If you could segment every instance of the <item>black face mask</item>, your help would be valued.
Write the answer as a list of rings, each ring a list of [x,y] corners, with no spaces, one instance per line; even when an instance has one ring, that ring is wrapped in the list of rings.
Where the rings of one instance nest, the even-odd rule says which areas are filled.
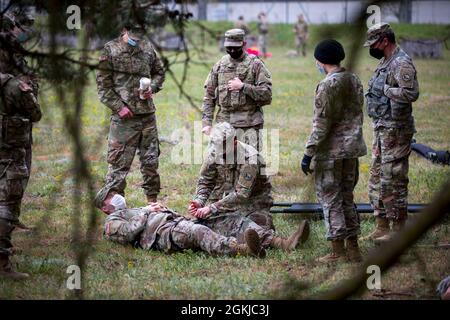
[[[378,48],[370,48],[369,50],[369,54],[373,57],[379,60],[380,59],[383,57],[384,57],[384,51]]]
[[[233,59],[237,59],[241,57],[243,53],[243,48],[241,47],[237,48],[226,48],[226,51]]]

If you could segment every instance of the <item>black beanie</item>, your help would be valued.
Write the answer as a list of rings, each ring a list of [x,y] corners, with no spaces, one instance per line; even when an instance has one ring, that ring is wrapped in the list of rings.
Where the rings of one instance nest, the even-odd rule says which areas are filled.
[[[320,42],[316,47],[314,53],[314,57],[320,62],[325,64],[338,65],[345,57],[345,53],[343,48],[341,44],[337,41],[333,39],[328,39]]]

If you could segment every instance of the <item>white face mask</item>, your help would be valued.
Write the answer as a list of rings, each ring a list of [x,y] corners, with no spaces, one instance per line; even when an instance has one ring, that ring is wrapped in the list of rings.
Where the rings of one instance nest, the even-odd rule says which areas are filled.
[[[110,204],[114,206],[115,208],[115,210],[120,210],[125,209],[127,208],[125,199],[122,195],[118,194],[115,194],[112,198]]]

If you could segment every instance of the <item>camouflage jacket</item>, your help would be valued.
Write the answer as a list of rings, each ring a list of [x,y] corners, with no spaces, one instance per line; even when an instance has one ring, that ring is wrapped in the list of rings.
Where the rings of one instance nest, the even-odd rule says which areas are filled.
[[[96,79],[100,101],[113,111],[113,113],[117,113],[123,106],[127,106],[134,114],[147,114],[155,112],[155,107],[152,99],[142,100],[139,97],[139,82],[141,77],[146,77],[151,79],[151,88],[153,93],[156,93],[162,89],[162,85],[165,79],[165,72],[161,61],[158,57],[151,43],[145,40],[139,41],[137,46],[133,47],[118,38],[105,44],[103,51],[99,59],[99,66]]]
[[[257,24],[259,34],[264,35],[266,35],[269,31],[269,24],[270,23],[266,22],[259,21]]]
[[[306,22],[298,22],[294,25],[294,29],[296,36],[304,39],[307,37],[308,33],[308,24],[307,26]]]
[[[401,128],[413,132],[414,130],[414,119],[412,113],[412,103],[418,99],[419,95],[419,85],[417,80],[416,69],[410,57],[398,46],[389,59],[382,58],[368,84],[368,90],[366,94],[366,99],[368,114],[373,119],[373,127],[376,129],[383,127],[388,128]]]
[[[237,21],[234,26],[236,26],[234,27],[240,29],[244,30],[245,34],[245,35],[249,35],[251,32],[250,28],[248,26],[245,22],[239,21]]]
[[[174,212],[170,210],[166,210],[158,212],[151,211],[148,207],[144,207],[140,208],[136,208],[119,210],[107,216],[105,221],[104,234],[107,239],[116,242],[123,244],[136,244],[145,249],[150,249],[155,242],[159,231],[170,221],[185,219],[184,217],[178,215]],[[112,224],[113,221],[118,221],[118,224]]]
[[[213,121],[214,114],[216,103],[219,108],[216,118],[217,122],[225,121],[236,127],[251,127],[264,124],[262,106],[270,104],[272,100],[272,83],[271,74],[260,59],[255,56],[244,53],[244,56],[238,60],[231,58],[228,54],[224,56],[214,65],[207,78],[205,84],[205,93],[203,101],[203,114],[202,118],[203,126],[211,126]],[[244,84],[243,88],[238,91],[228,91],[228,81],[236,77],[238,77]]]
[[[217,210],[216,214],[238,211],[245,215],[258,209],[269,208],[271,207],[273,200],[271,196],[271,184],[267,175],[265,175],[265,162],[261,155],[252,147],[239,141],[238,143],[237,154],[234,158],[234,163],[227,164],[222,157],[216,157],[215,152],[211,148],[201,168],[195,199],[203,205],[207,203],[212,204],[213,210]]]
[[[40,107],[37,100],[38,86],[37,79],[29,68],[22,52],[23,48],[15,41],[3,33],[0,37],[0,41],[2,45],[0,48],[0,125],[1,129],[0,144],[3,147],[25,147],[31,145],[31,136],[32,122],[36,122],[40,120],[42,115]],[[31,87],[31,91],[20,89],[21,82],[27,84]]]
[[[363,123],[363,108],[364,98],[362,85],[358,77],[352,73],[341,68],[328,74],[317,86],[314,103],[314,115],[312,132],[306,145],[306,154],[318,160],[353,158],[359,157],[364,155],[368,152],[363,137],[362,129]]]

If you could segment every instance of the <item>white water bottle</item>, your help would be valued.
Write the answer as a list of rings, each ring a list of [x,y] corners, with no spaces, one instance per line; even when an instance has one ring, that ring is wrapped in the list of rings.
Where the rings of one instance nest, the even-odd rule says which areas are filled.
[[[145,100],[143,93],[148,90],[149,86],[150,88],[151,80],[148,78],[144,77],[140,79],[140,83],[139,92],[140,99]]]

